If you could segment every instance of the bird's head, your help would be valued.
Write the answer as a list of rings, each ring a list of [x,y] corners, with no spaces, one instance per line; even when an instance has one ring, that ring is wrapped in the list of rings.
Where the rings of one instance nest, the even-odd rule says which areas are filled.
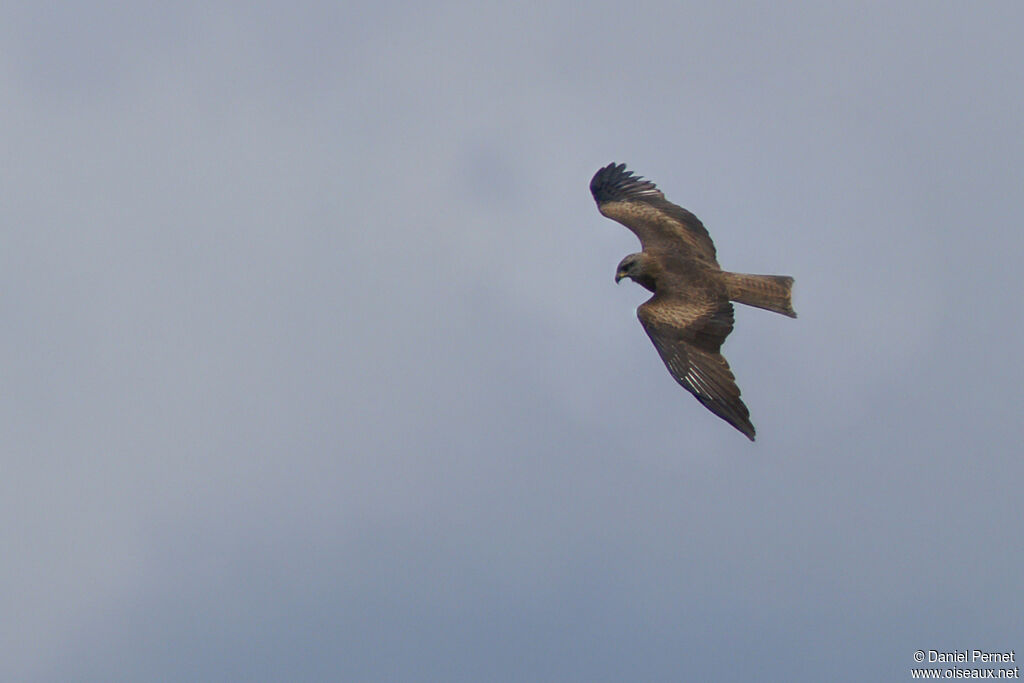
[[[652,292],[655,291],[656,279],[659,268],[654,259],[647,253],[641,252],[628,255],[622,260],[618,266],[615,278],[616,284],[624,278],[629,278]]]
[[[639,268],[639,258],[642,254],[631,254],[622,259],[618,265],[615,277],[615,282],[619,283],[622,279],[631,277]]]

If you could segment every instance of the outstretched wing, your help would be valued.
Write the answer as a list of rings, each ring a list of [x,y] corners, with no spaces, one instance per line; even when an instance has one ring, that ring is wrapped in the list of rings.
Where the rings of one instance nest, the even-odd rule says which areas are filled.
[[[655,296],[636,310],[639,319],[673,377],[712,412],[728,422],[753,441],[755,437],[755,429],[749,418],[749,411],[740,398],[740,391],[727,362],[720,352],[721,345],[733,327],[733,306],[726,300],[682,301]]]
[[[612,163],[596,172],[590,184],[590,189],[600,211],[603,215],[623,224],[637,235],[644,250],[662,249],[685,253],[717,264],[715,247],[706,229],[697,217],[685,209],[666,200],[662,192],[653,183],[626,170],[625,164]]]

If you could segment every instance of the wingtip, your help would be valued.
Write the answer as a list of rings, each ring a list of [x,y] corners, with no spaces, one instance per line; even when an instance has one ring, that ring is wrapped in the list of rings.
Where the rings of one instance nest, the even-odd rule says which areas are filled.
[[[752,442],[755,442],[756,431],[752,423],[748,420],[745,420],[739,423],[730,421],[732,425]]]
[[[618,164],[614,161],[609,164],[599,169],[594,175],[590,183],[590,190],[596,201],[601,202],[606,194],[612,178],[627,173],[625,170],[625,164]]]
[[[611,201],[621,201],[661,195],[654,183],[627,170],[625,163],[613,162],[595,172],[590,184],[590,190],[595,200],[599,204]]]

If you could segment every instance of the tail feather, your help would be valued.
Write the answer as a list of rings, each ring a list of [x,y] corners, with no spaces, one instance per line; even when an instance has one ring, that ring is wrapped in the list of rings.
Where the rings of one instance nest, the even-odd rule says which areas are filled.
[[[797,318],[797,313],[793,310],[791,298],[793,278],[788,276],[742,274],[737,273],[723,272],[728,294],[730,300]]]

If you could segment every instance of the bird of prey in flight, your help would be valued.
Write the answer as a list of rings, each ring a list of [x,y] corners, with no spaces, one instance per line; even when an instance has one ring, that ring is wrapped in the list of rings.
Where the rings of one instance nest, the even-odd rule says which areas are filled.
[[[791,302],[793,278],[786,276],[742,274],[723,271],[716,260],[716,250],[706,229],[696,215],[666,200],[655,184],[626,170],[625,164],[612,163],[596,172],[589,186],[600,213],[628,227],[639,239],[643,251],[628,255],[619,263],[614,281],[630,278],[655,294],[637,309],[637,315],[672,376],[704,406],[754,441],[755,431],[733,375],[719,348],[734,326],[733,301],[795,317]]]

